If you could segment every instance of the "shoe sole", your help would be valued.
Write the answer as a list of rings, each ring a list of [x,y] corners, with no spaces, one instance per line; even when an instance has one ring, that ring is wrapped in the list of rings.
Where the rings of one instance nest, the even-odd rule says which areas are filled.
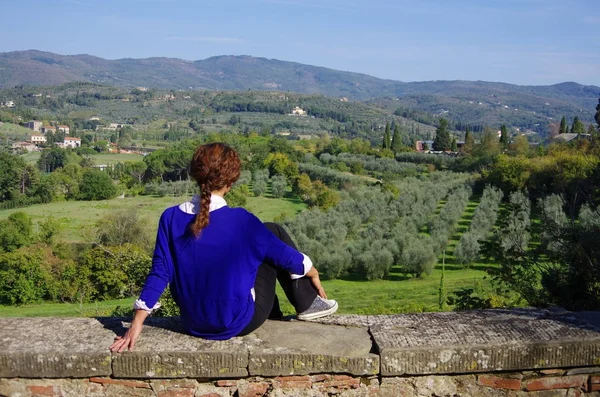
[[[336,302],[332,307],[326,310],[307,314],[298,314],[297,317],[298,320],[311,320],[316,319],[327,316],[336,312],[338,308],[338,303]]]

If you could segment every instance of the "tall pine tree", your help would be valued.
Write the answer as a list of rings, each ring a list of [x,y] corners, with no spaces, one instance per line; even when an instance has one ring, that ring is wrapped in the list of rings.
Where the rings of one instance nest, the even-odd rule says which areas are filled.
[[[566,122],[566,118],[563,116],[561,120],[559,130],[559,134],[567,133],[568,131],[567,123]]]
[[[433,144],[433,149],[436,151],[449,151],[451,148],[451,143],[452,143],[450,134],[448,130],[448,121],[444,118],[440,118],[439,122],[439,126],[436,130],[436,135]]]
[[[504,149],[508,147],[509,140],[507,128],[504,124],[501,127],[501,134],[499,142]]]
[[[398,124],[396,124],[394,129],[393,136],[391,142],[391,149],[394,153],[398,153],[403,151],[404,146],[402,142],[402,139],[400,134],[400,130]]]
[[[385,149],[390,149],[391,147],[391,139],[390,124],[388,123],[386,123],[385,132],[384,134],[382,148]]]
[[[599,131],[600,129],[600,96],[598,100],[598,104],[596,107],[595,120],[597,124]]]
[[[467,125],[465,135],[465,142],[463,150],[466,153],[471,153],[474,147],[475,142],[474,139],[473,135],[469,127]]]
[[[586,130],[585,127],[585,125],[581,122],[577,116],[574,119],[570,132],[576,134],[584,134]]]

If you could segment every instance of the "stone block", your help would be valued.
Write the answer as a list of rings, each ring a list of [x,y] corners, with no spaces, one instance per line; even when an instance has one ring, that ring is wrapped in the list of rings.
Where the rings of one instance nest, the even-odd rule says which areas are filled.
[[[0,377],[45,378],[56,378],[102,376],[111,375],[111,356],[108,348],[113,341],[114,334],[95,318],[47,318],[0,318],[0,339],[2,346],[0,350]]]
[[[499,309],[454,313],[427,313],[369,317],[371,331],[380,354],[382,376],[467,373],[583,366],[600,362],[600,332],[569,312],[555,312],[547,310],[513,309]]]
[[[215,341],[198,338],[184,333],[177,318],[152,318],[147,320],[142,333],[133,352],[113,353],[113,376],[120,378],[202,378],[244,377],[248,375],[248,345],[252,341],[247,338],[235,338],[225,341]]]
[[[252,334],[255,339],[248,343],[250,353],[249,360],[249,373],[254,376],[303,375],[318,373],[345,373],[355,375],[366,375],[377,374],[379,370],[379,357],[371,353],[372,343],[367,328],[350,326],[332,325],[295,321],[286,322],[280,321],[268,321]]]
[[[600,367],[595,366],[597,367],[593,367],[575,368],[571,369],[566,372],[566,375],[590,374],[594,374],[596,373],[600,374]]]

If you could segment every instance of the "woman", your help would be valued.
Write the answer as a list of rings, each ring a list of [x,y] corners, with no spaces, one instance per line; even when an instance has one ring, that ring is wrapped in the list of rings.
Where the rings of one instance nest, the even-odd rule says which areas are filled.
[[[297,251],[284,229],[275,224],[264,224],[245,209],[228,207],[223,197],[239,177],[241,164],[236,151],[222,143],[211,143],[199,147],[194,154],[191,164],[190,174],[199,185],[202,194],[191,201],[166,209],[160,218],[152,267],[140,296],[134,305],[135,313],[132,325],[123,337],[117,337],[109,350],[121,352],[128,348],[132,350],[141,331],[144,319],[161,305],[157,301],[168,284],[179,308],[184,328],[192,335],[209,339],[226,339],[247,334],[255,330],[269,318],[282,317],[275,291],[275,279],[279,281],[301,320],[315,319],[337,311],[337,302],[328,299],[320,281],[318,272],[308,257]]]

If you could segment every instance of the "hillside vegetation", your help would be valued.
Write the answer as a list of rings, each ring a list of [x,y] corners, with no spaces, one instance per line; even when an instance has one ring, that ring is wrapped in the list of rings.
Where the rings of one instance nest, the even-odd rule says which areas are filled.
[[[178,90],[260,90],[320,94],[332,97],[344,97],[356,100],[365,100],[388,97],[400,106],[436,114],[445,111],[451,120],[486,125],[505,124],[528,128],[539,123],[546,124],[553,118],[577,116],[585,122],[591,122],[593,118],[592,110],[600,88],[595,86],[584,86],[574,83],[564,83],[548,86],[522,86],[500,83],[476,81],[452,81],[404,82],[380,79],[367,75],[284,61],[246,56],[220,56],[194,61],[166,58],[108,60],[88,55],[67,56],[38,51],[21,51],[0,54],[0,87],[12,87],[20,85],[48,86],[77,81],[93,82],[129,88],[139,86]]]

